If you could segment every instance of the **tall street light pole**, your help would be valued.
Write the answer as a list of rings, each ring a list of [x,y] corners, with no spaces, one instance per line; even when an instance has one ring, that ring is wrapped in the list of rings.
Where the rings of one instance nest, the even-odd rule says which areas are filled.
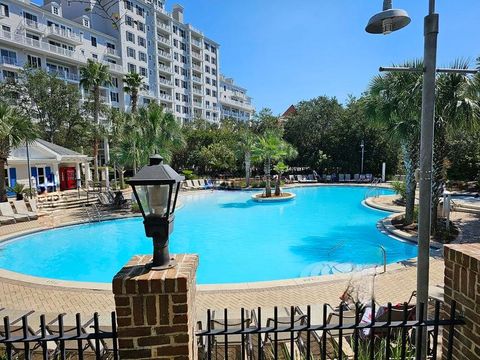
[[[435,13],[435,0],[429,0],[429,11],[424,21],[424,70],[422,96],[421,138],[420,151],[420,170],[419,189],[420,193],[418,227],[417,285],[417,319],[419,319],[420,311],[420,304],[424,304],[423,314],[427,314],[426,307],[428,300],[429,270],[431,224],[432,172],[434,128],[436,64],[437,50],[437,39],[439,28],[439,15]],[[398,9],[392,9],[392,0],[384,0],[383,11],[371,18],[366,28],[366,32],[378,34],[388,34],[404,27],[410,23],[410,19],[406,11]],[[417,331],[417,344],[426,345],[425,331]],[[417,358],[426,359],[426,346],[421,346],[421,354],[417,354]]]
[[[365,148],[364,140],[362,140],[361,143],[360,148],[361,146],[361,170],[360,174],[363,174],[364,172],[364,153],[365,151],[364,146]]]

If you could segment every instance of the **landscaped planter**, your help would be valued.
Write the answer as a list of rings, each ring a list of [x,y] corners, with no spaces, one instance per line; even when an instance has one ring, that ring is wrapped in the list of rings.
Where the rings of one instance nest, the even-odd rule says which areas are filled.
[[[296,196],[296,194],[288,192],[284,192],[279,196],[272,195],[271,197],[265,197],[265,193],[259,193],[252,195],[252,199],[257,202],[274,202],[272,203],[279,202],[288,201],[294,199]]]

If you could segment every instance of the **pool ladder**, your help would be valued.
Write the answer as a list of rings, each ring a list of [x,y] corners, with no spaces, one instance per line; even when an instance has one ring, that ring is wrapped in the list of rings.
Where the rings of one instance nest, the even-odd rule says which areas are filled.
[[[364,199],[365,200],[370,197],[372,197],[377,198],[380,194],[380,190],[383,189],[379,186],[377,186],[381,183],[381,179],[379,177],[372,182],[371,186],[365,194]]]
[[[92,204],[90,207],[90,209],[84,204],[83,203],[83,208],[86,215],[89,223],[94,222],[98,222],[100,221],[102,216],[96,204]]]

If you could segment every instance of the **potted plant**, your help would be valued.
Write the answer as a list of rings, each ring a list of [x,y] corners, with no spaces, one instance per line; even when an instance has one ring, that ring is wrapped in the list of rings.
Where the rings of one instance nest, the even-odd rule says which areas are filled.
[[[16,194],[16,200],[23,200],[25,192],[25,185],[18,183],[17,183],[12,187],[8,187],[8,189],[7,190]]]

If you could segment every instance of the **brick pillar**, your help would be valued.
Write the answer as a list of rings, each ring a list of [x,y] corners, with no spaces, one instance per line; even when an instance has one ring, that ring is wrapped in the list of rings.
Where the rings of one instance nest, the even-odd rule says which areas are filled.
[[[168,359],[181,360],[196,359],[196,344],[194,332],[195,320],[195,301],[196,271],[198,263],[198,257],[194,255],[176,255],[177,267],[163,271],[149,271],[143,266],[151,260],[151,256],[134,256],[113,279],[113,290],[117,315],[119,347],[121,359]]]
[[[456,335],[454,340],[453,357],[456,360],[480,360],[480,244],[457,244],[444,246],[445,274],[444,280],[445,290],[446,313],[450,312],[450,307],[452,300],[457,301],[457,310],[465,316],[466,325],[456,326]],[[446,359],[446,345],[448,341],[448,329],[445,329],[443,335],[443,359]]]

